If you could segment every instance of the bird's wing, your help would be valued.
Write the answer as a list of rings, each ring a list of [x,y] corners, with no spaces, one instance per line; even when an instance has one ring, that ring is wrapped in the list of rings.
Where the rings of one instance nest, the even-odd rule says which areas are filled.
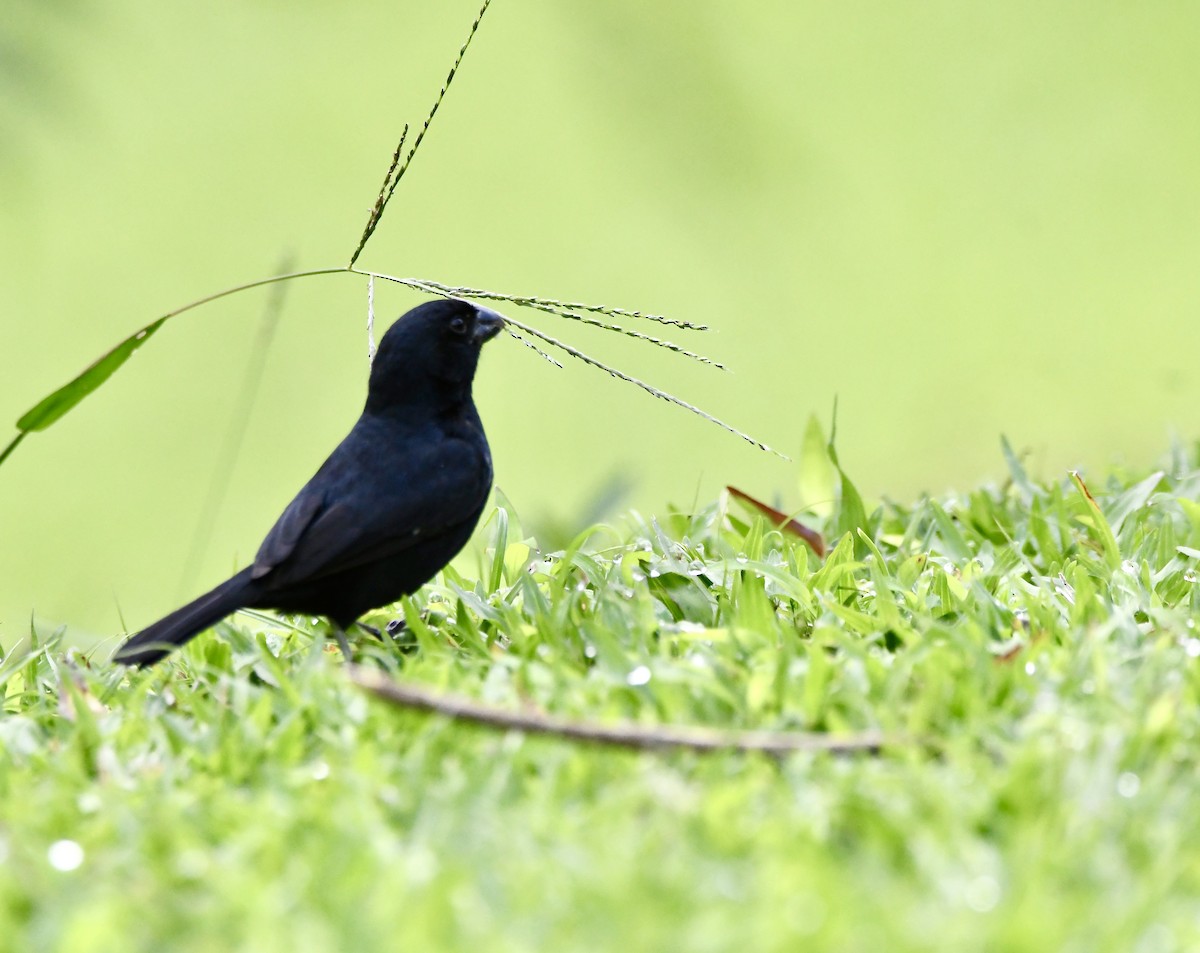
[[[327,510],[325,494],[312,491],[314,487],[306,486],[288,506],[272,528],[259,548],[252,570],[252,578],[260,578],[286,560],[294,551],[300,539],[320,515]]]
[[[401,551],[448,528],[476,518],[491,487],[491,464],[485,451],[464,440],[451,440],[411,455],[402,467],[404,473],[366,473],[353,467],[344,468],[354,478],[343,484],[335,454],[290,504],[262,543],[251,571],[255,579],[271,574],[274,583],[311,579],[361,565]]]

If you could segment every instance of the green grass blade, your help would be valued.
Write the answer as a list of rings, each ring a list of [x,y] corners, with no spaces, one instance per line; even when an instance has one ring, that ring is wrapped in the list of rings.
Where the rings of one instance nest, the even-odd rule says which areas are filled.
[[[1079,472],[1072,470],[1069,475],[1087,504],[1090,511],[1090,518],[1085,522],[1093,528],[1106,562],[1110,569],[1115,569],[1120,565],[1121,557],[1117,540],[1109,523],[1096,500],[1091,493]]]
[[[0,466],[6,460],[27,435],[26,431],[20,431],[0,453]]]
[[[23,432],[34,432],[44,430],[53,424],[112,376],[165,322],[166,316],[156,320],[128,337],[93,363],[71,381],[44,398],[17,421],[17,428]]]
[[[17,421],[18,435],[0,454],[0,465],[10,456],[26,434],[46,429],[71,410],[87,396],[108,380],[167,320],[216,300],[255,288],[293,279],[320,275],[350,273],[359,274],[344,268],[327,268],[273,276],[224,289],[188,303],[165,314],[126,338],[65,385],[45,397]]]

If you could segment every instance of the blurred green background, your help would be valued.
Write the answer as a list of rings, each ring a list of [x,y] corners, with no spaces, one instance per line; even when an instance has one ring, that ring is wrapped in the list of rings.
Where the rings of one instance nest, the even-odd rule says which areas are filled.
[[[999,434],[1006,433],[1036,471],[1154,460],[1175,433],[1192,440],[1200,427],[1197,300],[1200,295],[1200,5],[1151,3],[870,3],[496,0],[430,136],[361,264],[382,272],[654,310],[714,326],[714,334],[673,336],[732,365],[730,376],[543,316],[533,322],[725,418],[794,456],[809,414],[827,419],[837,395],[841,459],[864,493],[906,498],[1000,474]],[[421,121],[476,11],[475,1],[427,3],[244,0],[184,5],[128,0],[7,0],[0,36],[0,418],[11,421],[137,326],[198,296],[272,273],[289,250],[300,267],[341,266],[355,244],[403,121]],[[294,283],[265,368],[261,392],[202,566],[182,579],[201,505],[257,335],[265,294],[254,292],[214,304],[173,322],[109,383],[51,431],[31,437],[0,471],[0,641],[8,647],[30,627],[67,623],[81,639],[143,625],[250,559],[266,528],[353,421],[365,393],[364,284],[343,275]],[[593,500],[626,486],[620,504],[653,512],[710,498],[726,482],[794,507],[796,466],[768,456],[703,422],[574,362],[559,372],[506,338],[488,347],[476,392],[494,449],[498,484],[528,521],[582,527]],[[395,316],[421,299],[388,287],[377,292],[377,310]]]

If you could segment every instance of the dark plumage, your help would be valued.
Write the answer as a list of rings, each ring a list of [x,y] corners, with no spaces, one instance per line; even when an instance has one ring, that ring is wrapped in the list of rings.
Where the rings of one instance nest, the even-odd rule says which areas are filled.
[[[472,383],[482,345],[503,327],[502,316],[459,300],[439,300],[420,305],[397,320],[382,338],[371,369],[365,409],[353,428],[287,508],[263,541],[253,565],[130,638],[113,657],[122,664],[150,665],[239,608],[264,608],[328,617],[338,628],[349,626],[364,613],[413,592],[442,569],[467,542],[484,507],[492,482],[491,454],[472,397]]]

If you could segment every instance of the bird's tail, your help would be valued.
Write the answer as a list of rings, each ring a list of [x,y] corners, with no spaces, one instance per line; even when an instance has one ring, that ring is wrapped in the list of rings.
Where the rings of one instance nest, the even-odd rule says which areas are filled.
[[[251,578],[251,569],[247,568],[190,603],[178,609],[134,635],[118,649],[113,660],[126,665],[141,667],[153,664],[200,633],[247,603],[255,586]]]

